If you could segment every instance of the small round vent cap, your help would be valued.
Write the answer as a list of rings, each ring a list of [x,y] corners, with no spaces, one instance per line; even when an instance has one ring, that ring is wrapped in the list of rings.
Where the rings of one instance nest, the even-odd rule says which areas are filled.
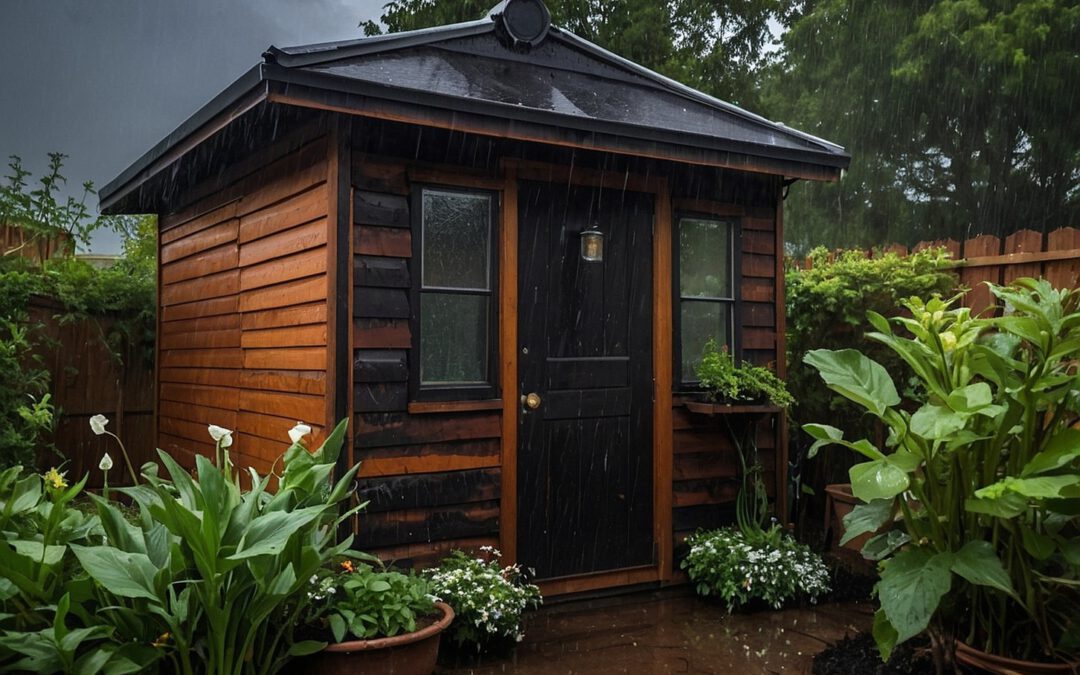
[[[502,27],[516,46],[527,46],[534,47],[541,43],[548,33],[551,21],[550,12],[541,0],[507,0],[503,5],[501,15]]]

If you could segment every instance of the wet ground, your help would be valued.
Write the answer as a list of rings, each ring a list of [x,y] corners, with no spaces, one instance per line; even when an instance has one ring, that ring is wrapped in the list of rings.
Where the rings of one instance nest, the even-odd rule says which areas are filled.
[[[647,674],[678,673],[809,673],[813,655],[844,635],[868,629],[872,622],[872,608],[869,602],[847,602],[802,609],[729,615],[724,607],[693,596],[688,591],[674,590],[597,600],[551,605],[532,615],[526,626],[527,636],[510,658],[486,659],[472,666],[439,670],[446,675],[486,675],[498,673],[635,673]]]

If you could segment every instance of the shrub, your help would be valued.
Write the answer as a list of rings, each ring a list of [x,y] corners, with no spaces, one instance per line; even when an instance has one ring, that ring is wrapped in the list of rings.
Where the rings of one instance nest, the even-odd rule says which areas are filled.
[[[783,532],[777,525],[757,536],[744,534],[738,527],[696,532],[686,540],[691,550],[680,566],[686,570],[698,593],[704,596],[715,596],[727,602],[729,612],[758,599],[779,610],[786,602],[805,597],[812,602],[828,591],[829,571],[818,555]]]
[[[524,635],[522,619],[525,610],[538,608],[542,602],[539,587],[525,582],[519,566],[500,567],[500,552],[490,547],[482,547],[481,551],[489,555],[488,559],[472,557],[460,551],[453,551],[436,569],[426,571],[430,575],[432,591],[454,609],[456,616],[449,630],[452,640],[460,645],[473,645],[478,652],[506,641],[521,641]]]
[[[311,578],[312,589],[308,592],[313,605],[305,621],[309,626],[330,632],[336,642],[342,642],[348,636],[358,639],[389,637],[417,630],[417,618],[435,613],[434,598],[431,594],[428,580],[411,572],[403,573],[397,571],[377,569],[368,564],[347,560],[341,563],[341,571],[324,570]]]

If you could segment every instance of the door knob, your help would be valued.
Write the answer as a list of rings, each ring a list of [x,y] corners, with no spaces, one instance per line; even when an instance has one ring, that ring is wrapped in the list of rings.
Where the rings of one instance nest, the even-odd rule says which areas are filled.
[[[521,395],[521,402],[523,406],[533,410],[537,409],[541,405],[542,399],[537,393],[530,393],[527,395]]]

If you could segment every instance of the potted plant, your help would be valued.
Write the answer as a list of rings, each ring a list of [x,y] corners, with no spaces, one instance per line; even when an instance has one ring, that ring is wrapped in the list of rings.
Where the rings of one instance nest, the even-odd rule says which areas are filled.
[[[977,653],[1011,660],[1004,666],[979,665],[1018,672],[1076,669],[1078,636],[1075,608],[1080,604],[1080,554],[1077,510],[1080,488],[1080,378],[1080,290],[1054,290],[1048,282],[1022,278],[1009,287],[990,286],[993,294],[1008,307],[1002,318],[979,318],[938,298],[925,302],[914,298],[904,303],[911,315],[889,321],[872,312],[868,317],[876,330],[867,336],[889,347],[909,364],[926,393],[925,402],[912,413],[906,411],[886,369],[855,350],[809,352],[805,361],[818,370],[828,386],[888,425],[889,435],[882,448],[865,439],[849,441],[840,429],[821,424],[804,425],[819,446],[836,443],[855,451],[868,460],[850,469],[852,492],[861,502],[846,520],[847,537],[889,528],[867,540],[862,554],[880,562],[881,577],[875,588],[882,607],[875,616],[873,634],[885,658],[895,645],[925,631],[930,635],[938,673],[949,667],[955,639],[965,644],[955,652],[964,660]],[[894,324],[906,330],[906,336],[893,331]]]
[[[503,567],[500,563],[501,553],[492,547],[484,546],[480,548],[481,557],[471,556],[461,551],[454,551],[434,569],[425,571],[431,582],[432,591],[455,609],[456,617],[447,634],[459,654],[464,655],[506,650],[524,638],[523,616],[526,610],[538,608],[542,602],[540,588],[527,582],[521,569],[517,565]]]
[[[310,578],[311,588],[308,592],[313,602],[305,621],[307,637],[330,642],[325,649],[303,659],[298,665],[302,672],[414,675],[429,675],[435,668],[441,632],[454,620],[454,613],[448,604],[439,601],[431,594],[428,580],[415,574],[376,568],[367,563],[346,559],[337,571],[324,570]]]
[[[715,339],[709,338],[703,350],[702,359],[696,370],[702,392],[706,400],[713,403],[738,404],[770,404],[784,409],[795,401],[783,382],[768,368],[753,365],[747,362],[737,365],[726,346],[719,346]]]

